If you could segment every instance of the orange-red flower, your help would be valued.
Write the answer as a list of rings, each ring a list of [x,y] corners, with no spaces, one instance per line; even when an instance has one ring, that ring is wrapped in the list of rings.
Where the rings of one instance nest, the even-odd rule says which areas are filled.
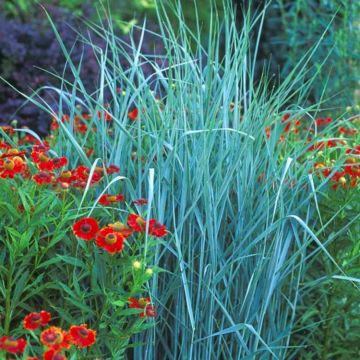
[[[58,169],[67,165],[68,161],[69,160],[65,157],[59,157],[51,160],[53,167],[53,169]]]
[[[90,240],[94,239],[96,235],[99,230],[99,226],[97,221],[93,218],[83,218],[78,221],[73,225],[72,230],[73,228],[73,233],[78,237],[84,240]]]
[[[46,152],[51,149],[50,148],[47,144],[48,143],[40,143],[42,144],[37,144],[33,146],[33,153],[36,152],[40,153],[41,152]]]
[[[77,326],[74,325],[70,327],[69,331],[71,342],[74,345],[80,348],[88,347],[93,345],[96,341],[96,331],[91,329],[88,329],[86,324],[81,324],[83,325]]]
[[[116,222],[112,224],[107,225],[112,228],[114,232],[118,232],[119,233],[125,238],[129,237],[133,232],[133,231],[131,228],[124,224],[120,222]]]
[[[90,169],[82,165],[80,165],[74,170],[74,174],[78,180],[86,182],[88,180],[90,173]],[[96,171],[94,171],[91,178],[91,184],[98,182],[102,178],[102,174]]]
[[[332,122],[332,118],[328,117],[326,118],[319,118],[315,120],[316,125],[319,126],[323,126],[328,124]]]
[[[113,227],[108,226],[103,228],[98,232],[98,233],[96,237],[96,245],[101,248],[102,248],[111,254],[117,253],[122,251],[124,247],[124,236],[119,232],[114,231]]]
[[[120,202],[124,200],[124,196],[120,194],[116,195],[104,194],[100,197],[99,202],[100,204],[105,206],[109,205],[113,203]]]
[[[136,205],[143,206],[141,205],[146,205],[148,202],[149,201],[145,198],[140,198],[135,200],[132,202]]]
[[[0,350],[4,350],[7,352],[14,354],[22,354],[24,351],[27,344],[26,340],[21,338],[19,339],[15,339],[14,337],[10,336],[3,336],[0,340]]]
[[[150,219],[152,220],[149,220],[149,234],[156,237],[162,237],[166,235],[167,233],[166,227],[158,222],[158,221],[154,219]]]
[[[120,171],[120,168],[119,167],[114,165],[110,165],[109,167],[106,167],[106,173],[110,175],[111,174],[112,174],[116,173]]]
[[[70,338],[68,334],[62,329],[58,327],[52,326],[42,332],[40,336],[40,340],[44,346],[55,350],[58,351],[62,349],[66,349],[70,348],[71,344],[70,343]]]
[[[40,185],[48,184],[52,182],[53,178],[53,174],[45,171],[40,171],[40,172],[36,174],[32,177],[35,182]]]
[[[140,216],[136,214],[129,214],[127,222],[130,227],[136,232],[144,232],[146,228],[146,221]]]
[[[143,309],[143,311],[138,315],[141,317],[146,317],[144,316],[151,317],[155,317],[156,315],[156,310],[155,306],[151,304],[151,302],[150,297],[142,298],[137,299],[133,297],[129,297],[131,298],[128,298],[129,304],[130,302],[129,307],[135,309]]]
[[[70,170],[66,170],[68,171],[63,171],[56,179],[57,182],[65,183],[69,183],[69,184],[76,180],[76,178],[72,173]]]
[[[67,357],[56,350],[51,348],[43,353],[43,360],[67,360]]]
[[[8,150],[11,149],[11,145],[3,141],[0,141],[0,149]]]
[[[133,110],[128,113],[128,118],[132,121],[136,121],[138,116],[138,110],[139,109],[135,108]]]
[[[44,326],[48,324],[48,323],[51,319],[51,314],[48,312],[43,310],[38,313],[34,312],[27,315],[25,317],[23,321],[23,327],[28,330],[34,330],[40,327],[40,326]]]
[[[14,178],[15,175],[18,174],[25,172],[27,168],[27,166],[25,162],[20,156],[12,155],[11,154],[11,158],[5,158],[4,160],[0,159],[0,177],[3,178]]]

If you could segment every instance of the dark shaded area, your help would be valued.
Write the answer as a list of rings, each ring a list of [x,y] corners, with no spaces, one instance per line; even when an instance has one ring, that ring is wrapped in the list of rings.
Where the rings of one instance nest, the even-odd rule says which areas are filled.
[[[59,79],[48,73],[51,72],[71,82],[75,79],[68,64],[64,69],[66,59],[48,19],[43,9],[39,7],[38,11],[34,11],[32,16],[7,18],[0,15],[0,73],[2,77],[18,90],[28,95],[45,86],[59,87],[62,83]],[[92,47],[79,40],[77,32],[81,33],[84,28],[83,19],[94,16],[92,7],[82,10],[83,18],[75,17],[70,11],[54,6],[48,6],[47,10],[51,16],[64,43],[75,65],[81,64],[81,71],[80,75],[87,92],[93,92],[98,88],[99,66]],[[0,80],[0,124],[8,124],[14,119],[18,120],[18,127],[26,126],[34,130],[41,135],[48,134],[50,123],[50,115],[29,102],[24,105],[26,99],[4,82]],[[53,109],[57,108],[58,98],[53,98],[56,94],[52,91],[41,90],[37,94]],[[155,48],[155,40],[147,34],[143,49],[145,53],[163,53],[162,47]],[[105,43],[101,38],[91,33],[91,41],[100,47],[105,48]],[[150,66],[144,65],[142,70],[146,73],[152,73]],[[135,31],[133,35],[135,40],[139,42],[141,34]],[[125,69],[128,62],[124,59],[120,59],[121,64]],[[126,41],[128,37],[123,34],[122,39]]]
[[[44,11],[39,7],[38,14],[26,19],[17,18],[11,19],[0,17],[0,60],[1,76],[21,92],[29,94],[43,86],[50,85],[55,86],[61,84],[58,80],[42,69],[62,75],[64,70],[65,58]],[[49,115],[30,103],[23,106],[25,99],[5,83],[0,81],[0,119],[3,124],[15,119],[19,120],[19,126],[28,126],[42,134],[46,134],[49,126]],[[49,7],[49,11],[67,48],[70,49],[76,40],[76,34],[70,27],[79,28],[79,22],[68,12],[56,7]],[[87,61],[83,61],[82,73],[86,74],[85,83],[90,87],[96,86],[97,68],[96,60],[90,47],[78,42],[73,49],[72,54],[75,63],[79,63],[82,56]],[[48,103],[54,107],[56,101],[42,90],[39,94]],[[70,69],[66,70],[65,77],[71,79]]]
[[[262,29],[261,38],[257,60],[257,76],[260,77],[264,67],[268,70],[268,74],[281,81],[289,74],[294,67],[316,44],[322,38],[321,43],[307,65],[308,72],[307,79],[311,79],[320,68],[320,72],[317,77],[308,99],[312,103],[317,102],[322,98],[324,89],[326,86],[326,97],[330,99],[327,105],[342,108],[352,103],[354,91],[357,87],[360,65],[359,32],[356,27],[360,13],[360,2],[344,0],[310,0],[306,1],[298,0],[268,1],[262,0],[233,0],[234,4],[237,9],[237,21],[241,27],[243,19],[242,12],[250,9],[252,15],[255,16],[268,4],[267,10]],[[260,23],[258,22],[252,43],[254,47]]]

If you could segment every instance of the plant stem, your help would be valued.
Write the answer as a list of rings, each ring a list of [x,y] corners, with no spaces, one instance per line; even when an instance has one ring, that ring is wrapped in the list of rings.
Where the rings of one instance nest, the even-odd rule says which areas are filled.
[[[7,278],[7,285],[5,303],[5,316],[4,329],[5,335],[8,335],[10,330],[11,314],[11,297],[12,281],[13,269],[11,265],[10,267]]]

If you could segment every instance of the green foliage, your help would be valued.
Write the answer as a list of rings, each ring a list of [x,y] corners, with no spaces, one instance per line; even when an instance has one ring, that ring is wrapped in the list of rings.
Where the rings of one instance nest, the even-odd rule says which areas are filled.
[[[87,216],[89,208],[93,208],[93,214],[103,225],[123,220],[125,211],[114,207],[90,206],[94,203],[95,189],[79,191],[73,189],[57,191],[46,186],[40,186],[30,179],[0,179],[0,309],[2,316],[0,324],[0,333],[20,337],[29,334],[22,327],[22,321],[27,313],[47,310],[53,315],[52,324],[68,329],[72,324],[87,324],[98,332],[97,343],[89,350],[71,350],[70,354],[77,354],[77,359],[101,357],[109,359],[122,358],[131,337],[153,326],[153,322],[139,317],[140,309],[128,309],[128,298],[141,295],[147,292],[147,284],[152,275],[146,271],[146,264],[153,265],[153,245],[159,246],[159,241],[147,240],[141,235],[127,242],[124,250],[119,254],[111,255],[94,246],[92,242],[86,242],[75,237],[71,229],[76,219]],[[28,345],[26,354],[39,354],[39,347]],[[113,181],[112,190],[123,188],[120,184]],[[140,260],[141,266],[134,268],[133,264],[134,260]],[[27,339],[37,339],[36,334]],[[153,272],[160,271],[154,267]],[[85,200],[80,202],[82,195]]]
[[[297,315],[297,322],[294,332],[293,345],[302,345],[306,350],[295,349],[291,358],[302,359],[354,359],[358,357],[360,352],[359,337],[360,324],[359,320],[360,310],[358,298],[360,294],[360,252],[360,198],[359,185],[353,188],[333,190],[328,184],[319,194],[320,208],[323,223],[327,226],[319,226],[318,236],[331,255],[334,261],[320,253],[315,256],[306,263],[307,273],[304,284]],[[323,161],[329,164],[331,159],[343,162],[338,156],[334,156],[338,149],[320,155]],[[350,146],[355,147],[360,143],[360,136],[356,135],[347,139]],[[349,121],[360,132],[360,126]],[[334,128],[328,135],[336,135]],[[359,164],[358,155],[352,157]],[[350,116],[353,120],[357,117]]]
[[[360,5],[359,1],[333,0],[313,0],[309,1],[297,0],[281,0],[270,2],[268,12],[264,22],[264,32],[262,38],[261,52],[262,61],[271,63],[273,74],[280,72],[283,77],[287,75],[296,61],[315,43],[323,36],[322,42],[317,52],[312,58],[309,65],[315,72],[321,66],[322,70],[317,80],[317,85],[313,88],[309,98],[311,102],[316,102],[323,98],[323,88],[326,87],[325,99],[329,99],[327,106],[344,108],[352,104],[359,76],[360,60],[360,42],[359,25]],[[325,58],[327,63],[321,65]]]

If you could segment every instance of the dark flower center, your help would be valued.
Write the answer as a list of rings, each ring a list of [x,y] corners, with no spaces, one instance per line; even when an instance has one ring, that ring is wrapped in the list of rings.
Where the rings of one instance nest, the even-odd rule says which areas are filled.
[[[86,223],[87,224],[83,224],[81,227],[81,230],[86,233],[90,232],[92,227],[91,226],[90,224]]]
[[[38,314],[36,314],[32,316],[32,322],[36,323],[40,322],[41,318],[42,317]]]
[[[43,338],[45,338],[44,340],[48,343],[60,343],[62,339],[62,338],[61,334],[55,333],[49,333]]]
[[[79,333],[80,337],[85,338],[88,336],[88,330],[83,328],[82,327],[79,331]]]

